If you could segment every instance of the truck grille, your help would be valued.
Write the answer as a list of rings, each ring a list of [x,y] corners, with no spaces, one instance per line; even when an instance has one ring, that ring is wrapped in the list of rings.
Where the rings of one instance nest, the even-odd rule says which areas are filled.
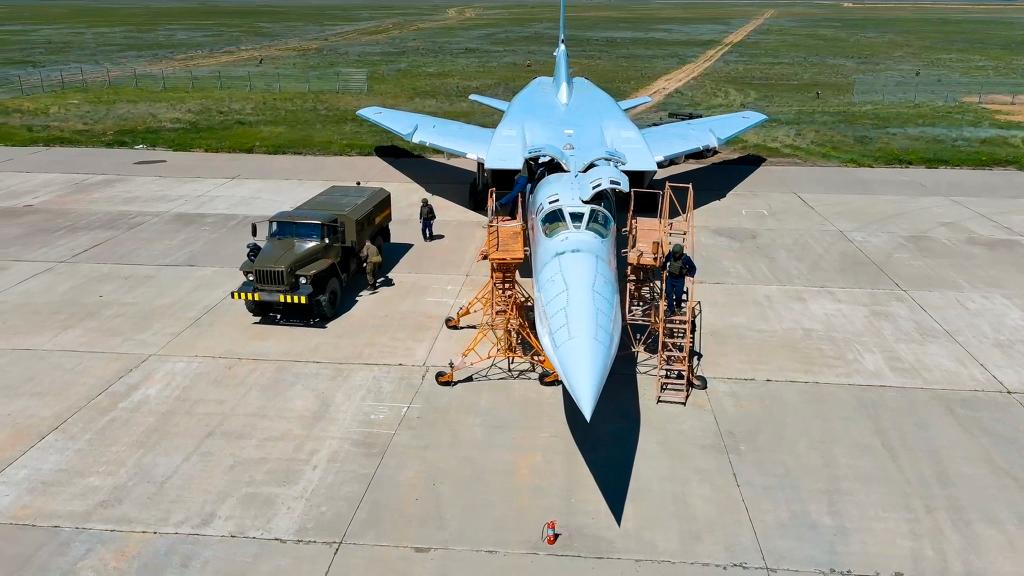
[[[257,285],[262,286],[285,287],[285,270],[267,269],[255,269],[255,281]]]

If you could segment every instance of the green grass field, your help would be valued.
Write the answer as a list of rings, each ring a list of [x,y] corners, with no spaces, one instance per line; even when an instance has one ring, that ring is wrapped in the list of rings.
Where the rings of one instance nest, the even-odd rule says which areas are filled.
[[[557,3],[482,2],[472,17],[445,19],[450,3],[286,3],[282,1],[160,4],[125,0],[112,4],[53,2],[0,5],[0,75],[31,67],[157,62],[177,55],[242,46],[259,46],[301,39],[321,39],[314,50],[273,52],[259,68],[253,58],[230,62],[231,69],[290,74],[325,73],[343,67],[369,70],[367,94],[221,91],[205,86],[192,91],[95,87],[0,100],[0,145],[148,146],[184,150],[365,154],[396,139],[354,117],[356,108],[376,103],[493,126],[500,115],[465,99],[471,91],[508,99],[534,75],[549,75],[557,22]],[[1000,167],[1024,168],[1024,124],[998,120],[991,111],[972,104],[856,102],[853,97],[854,77],[868,75],[912,75],[920,69],[926,76],[962,80],[1016,79],[1024,88],[1024,8],[849,7],[811,3],[771,5],[777,13],[697,79],[639,118],[650,122],[671,109],[714,113],[752,107],[771,116],[771,121],[733,143],[730,149],[777,158],[829,164]],[[575,73],[589,77],[615,97],[626,97],[663,74],[687,63],[770,6],[754,3],[579,2],[570,2],[569,45]],[[380,30],[391,25],[397,32],[329,40],[340,30]]]

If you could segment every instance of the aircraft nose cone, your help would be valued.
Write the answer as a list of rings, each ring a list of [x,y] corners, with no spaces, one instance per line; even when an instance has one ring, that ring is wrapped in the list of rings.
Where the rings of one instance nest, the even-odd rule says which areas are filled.
[[[543,322],[538,319],[538,327],[544,329],[540,335],[544,348],[564,385],[585,417],[589,421],[598,402],[617,349],[621,325],[619,310],[618,287],[614,280],[614,263],[600,258],[597,254],[580,251],[560,253],[543,268],[537,283],[538,303],[542,305]]]
[[[608,344],[594,339],[581,338],[567,341],[558,347],[553,362],[558,368],[562,382],[585,418],[589,422],[595,409],[607,378],[612,358],[608,350]]]

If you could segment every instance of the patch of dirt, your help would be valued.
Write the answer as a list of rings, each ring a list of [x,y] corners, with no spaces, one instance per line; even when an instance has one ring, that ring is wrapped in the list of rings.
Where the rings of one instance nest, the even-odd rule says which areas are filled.
[[[474,17],[482,10],[478,6],[448,7],[445,16],[433,19],[426,19],[415,23],[392,19],[367,22],[352,28],[313,37],[285,40],[257,46],[241,48],[230,48],[218,51],[183,55],[149,63],[147,68],[171,70],[181,68],[215,66],[247,60],[257,61],[261,58],[277,55],[313,51],[325,45],[340,42],[353,42],[375,40],[414,31],[452,24]]]
[[[629,114],[634,115],[660,102],[671,93],[687,83],[697,77],[712,65],[734,45],[742,40],[765,21],[774,14],[775,10],[768,10],[729,35],[720,43],[703,54],[696,60],[659,78],[646,87],[634,93],[631,97],[651,96],[652,102],[633,109]]]
[[[1019,3],[1003,4],[952,4],[941,2],[916,2],[894,3],[851,2],[842,2],[840,6],[847,7],[893,7],[897,8],[918,7],[943,8],[985,9],[1002,8],[1017,8],[1024,7],[1024,4]]]
[[[1000,120],[1020,122],[1024,122],[1024,95],[983,94],[980,98],[977,95],[961,97],[960,102],[972,104],[978,104],[997,113],[996,118]]]
[[[1024,103],[1011,105],[1009,104],[983,104],[983,106],[997,113],[996,119],[1020,122],[1024,123]]]

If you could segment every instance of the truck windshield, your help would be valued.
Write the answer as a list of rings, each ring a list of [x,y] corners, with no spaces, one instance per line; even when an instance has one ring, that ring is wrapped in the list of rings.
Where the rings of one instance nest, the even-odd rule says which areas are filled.
[[[321,223],[311,222],[272,221],[269,225],[269,238],[291,238],[304,240],[317,241],[321,241],[321,230],[322,226]]]

